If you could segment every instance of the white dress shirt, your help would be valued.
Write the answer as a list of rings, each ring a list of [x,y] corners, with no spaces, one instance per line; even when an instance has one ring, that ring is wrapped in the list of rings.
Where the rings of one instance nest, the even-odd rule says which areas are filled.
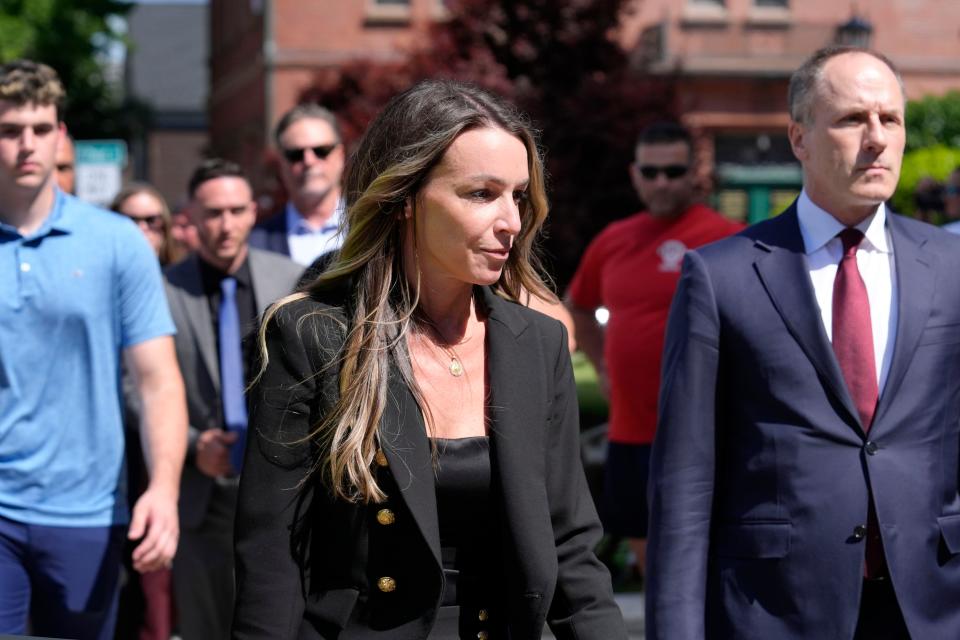
[[[341,197],[329,219],[319,228],[315,228],[307,224],[292,202],[288,202],[285,209],[288,246],[290,250],[290,256],[293,261],[305,266],[311,265],[320,255],[339,248],[342,241],[342,236],[339,232],[345,204]]]
[[[882,394],[894,348],[898,315],[897,308],[897,288],[893,246],[885,224],[887,213],[884,204],[880,204],[875,213],[856,226],[866,236],[857,249],[856,259],[859,271],[864,282],[869,300],[878,388]],[[798,199],[797,210],[800,232],[804,242],[807,265],[827,337],[832,341],[832,304],[834,280],[842,254],[842,242],[837,236],[845,227],[841,222],[812,202],[804,189]]]

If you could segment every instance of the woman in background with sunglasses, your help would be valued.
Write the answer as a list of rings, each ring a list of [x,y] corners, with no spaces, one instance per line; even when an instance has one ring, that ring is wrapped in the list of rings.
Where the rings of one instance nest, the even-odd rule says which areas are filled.
[[[144,234],[157,255],[162,267],[177,262],[183,255],[183,250],[173,238],[171,234],[172,220],[170,211],[162,195],[150,184],[133,182],[127,185],[116,195],[110,206],[111,210],[128,217],[135,222]]]

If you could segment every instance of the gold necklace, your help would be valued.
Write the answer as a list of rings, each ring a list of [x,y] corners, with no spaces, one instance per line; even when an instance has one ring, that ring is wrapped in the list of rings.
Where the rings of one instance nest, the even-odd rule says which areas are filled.
[[[450,360],[447,368],[450,374],[454,377],[460,377],[465,373],[465,369],[459,356],[456,352],[452,345],[448,346],[442,343],[447,342],[443,336],[431,320],[426,315],[421,312],[423,318],[423,322],[435,336],[437,340],[430,341],[446,355]]]
[[[463,365],[455,351],[451,347],[447,347],[437,344],[446,354],[450,359],[448,370],[451,375],[455,377],[459,377],[463,375],[464,371]]]

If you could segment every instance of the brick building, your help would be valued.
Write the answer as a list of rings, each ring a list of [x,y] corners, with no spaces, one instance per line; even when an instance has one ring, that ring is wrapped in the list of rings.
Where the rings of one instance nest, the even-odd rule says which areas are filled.
[[[785,137],[787,76],[812,50],[840,39],[865,40],[888,55],[902,68],[910,98],[960,88],[960,3],[937,0],[859,0],[857,16],[851,3],[828,0],[638,0],[636,11],[625,16],[618,38],[638,70],[669,76],[677,82],[678,109],[686,123],[701,133],[697,151],[706,170],[714,174],[719,206],[731,215],[755,220],[765,217],[796,193],[801,176]],[[427,25],[445,15],[443,0],[344,0],[316,2],[293,0],[210,1],[210,131],[212,147],[256,171],[261,168],[272,125],[311,81],[317,68],[337,65],[356,58],[394,59],[415,44]]]
[[[210,0],[210,132],[212,148],[248,167],[259,186],[272,177],[263,173],[264,149],[271,144],[270,135],[276,121],[295,104],[300,94],[311,82],[318,68],[338,65],[353,59],[397,59],[414,44],[416,35],[444,14],[442,0],[345,0],[310,2],[295,0]]]
[[[128,95],[151,107],[151,117],[143,135],[131,140],[132,174],[155,185],[175,209],[184,201],[187,181],[193,169],[203,157],[208,140],[206,107],[209,78],[207,63],[208,25],[206,0],[154,0],[149,3],[135,3],[127,18],[128,38],[133,43],[126,56],[125,83]]]
[[[704,166],[713,169],[719,207],[728,214],[753,220],[763,219],[793,198],[800,184],[799,168],[791,153],[785,132],[788,121],[786,94],[789,75],[814,49],[838,41],[869,45],[891,57],[903,72],[909,99],[960,88],[960,3],[934,0],[863,0],[853,3],[830,0],[641,0],[638,12],[624,24],[620,39],[640,69],[677,78],[678,110],[687,124],[701,133],[698,151]]]

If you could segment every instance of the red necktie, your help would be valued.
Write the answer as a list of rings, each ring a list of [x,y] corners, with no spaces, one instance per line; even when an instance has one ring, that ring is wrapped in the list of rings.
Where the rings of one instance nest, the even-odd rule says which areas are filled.
[[[865,234],[854,228],[847,228],[839,234],[843,247],[843,254],[836,274],[833,291],[832,336],[833,348],[851,396],[857,409],[865,432],[870,430],[879,395],[877,381],[872,328],[868,295],[857,265],[856,252]],[[864,573],[867,578],[884,575],[884,557],[875,510],[871,496],[868,512]]]
[[[858,269],[856,257],[857,248],[865,236],[856,228],[847,228],[839,234],[843,247],[843,255],[838,267],[833,288],[832,337],[833,348],[851,396],[859,414],[864,431],[869,431],[878,400],[878,389],[869,301],[865,285]]]

